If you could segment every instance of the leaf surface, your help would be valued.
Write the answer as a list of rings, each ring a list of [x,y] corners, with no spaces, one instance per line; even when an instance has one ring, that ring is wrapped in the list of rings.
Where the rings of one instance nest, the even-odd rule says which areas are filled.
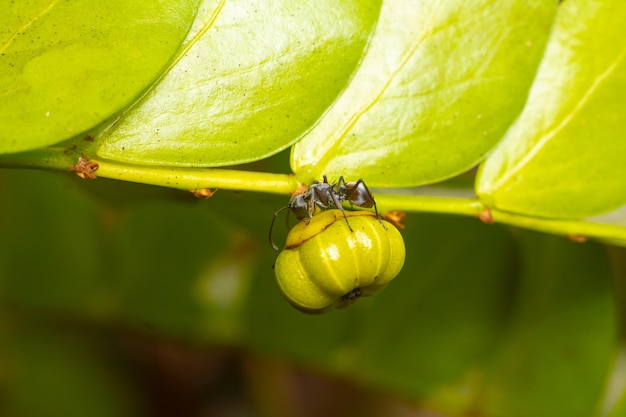
[[[104,2],[92,0],[38,0],[27,2],[5,2],[0,18],[0,153],[11,153],[51,145],[90,129],[132,102],[138,94],[158,76],[180,45],[190,27],[198,5],[196,0],[158,1],[145,0],[133,1],[112,0]]]
[[[296,173],[310,172],[312,177],[345,175],[362,176],[372,185],[410,186],[433,182],[448,178],[470,168],[492,148],[521,109],[546,41],[556,8],[556,2],[535,2],[532,6],[526,1],[510,0],[502,4],[484,0],[466,3],[451,0],[431,1],[385,0],[377,26],[362,62],[348,87],[313,129],[294,147],[291,166]]]
[[[602,213],[626,204],[626,165],[623,160],[626,153],[626,139],[624,127],[624,109],[626,105],[626,44],[620,40],[626,38],[626,3],[618,0],[608,1],[592,1],[568,0],[560,7],[553,32],[524,110],[498,147],[484,163],[477,181],[477,192],[487,204],[502,210],[544,217],[579,218]]]
[[[358,62],[379,12],[379,1],[362,2],[355,0],[338,2],[329,0],[298,2],[287,1],[237,0],[219,3],[215,8],[215,1],[207,0],[201,8],[193,29],[177,62],[141,103],[128,111],[102,138],[97,153],[102,157],[133,163],[186,166],[224,166],[261,159],[289,146],[318,119],[344,87]]]

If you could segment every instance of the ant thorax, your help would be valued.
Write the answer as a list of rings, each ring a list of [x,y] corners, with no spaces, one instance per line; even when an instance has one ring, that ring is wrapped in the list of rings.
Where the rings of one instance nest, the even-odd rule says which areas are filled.
[[[275,212],[270,228],[269,237],[270,243],[274,249],[278,250],[272,239],[272,232],[275,221],[279,213],[284,210],[289,209],[299,221],[309,222],[317,210],[325,210],[335,208],[344,212],[344,217],[349,228],[352,232],[347,216],[346,217],[342,203],[346,201],[352,206],[367,208],[374,208],[376,217],[379,218],[375,201],[373,196],[363,180],[361,179],[355,182],[346,183],[342,175],[336,182],[329,183],[325,174],[322,182],[315,180],[303,193],[293,196],[288,205]]]

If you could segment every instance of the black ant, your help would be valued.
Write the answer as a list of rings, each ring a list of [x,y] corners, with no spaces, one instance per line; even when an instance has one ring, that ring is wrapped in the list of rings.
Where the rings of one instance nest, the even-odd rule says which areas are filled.
[[[376,217],[379,218],[376,204],[374,198],[369,189],[361,178],[355,182],[346,183],[342,175],[337,182],[329,183],[326,175],[323,175],[323,182],[316,181],[303,193],[293,196],[288,205],[276,211],[270,227],[269,238],[270,244],[276,250],[280,250],[273,241],[272,234],[274,224],[279,214],[284,210],[289,209],[299,221],[304,221],[308,223],[314,215],[314,211],[318,208],[324,210],[334,207],[340,210],[343,214],[349,229],[352,233],[352,229],[345,213],[341,202],[348,201],[351,206],[356,206],[366,208],[374,208]]]

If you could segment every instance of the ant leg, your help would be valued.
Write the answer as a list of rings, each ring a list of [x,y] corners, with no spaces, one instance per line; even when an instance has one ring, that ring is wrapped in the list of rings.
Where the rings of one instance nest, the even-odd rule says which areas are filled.
[[[354,189],[352,189],[348,194],[347,192],[343,198],[349,202],[351,209],[355,208],[350,198],[358,186],[358,182],[357,182]],[[337,189],[339,190],[341,188],[347,189],[348,188],[348,184],[345,180],[343,176],[340,176],[338,183]],[[358,180],[361,181],[362,183],[362,180]]]
[[[350,197],[354,192],[354,190],[344,195],[341,195],[340,191],[338,190],[345,189],[343,190],[348,189],[348,184],[345,180],[343,176],[340,176],[337,183],[337,191],[339,195],[344,199],[342,200],[347,200],[352,210],[354,208],[354,206],[351,200],[350,201]]]
[[[330,195],[333,200],[333,202],[342,213],[343,215],[350,232],[354,232],[353,231],[350,225],[344,209],[339,200],[337,196],[334,193]]]
[[[307,207],[308,219],[307,224],[312,218],[317,204],[315,199],[316,195],[320,195],[318,189],[314,189],[315,196],[314,194],[307,202]]]
[[[336,191],[340,196],[341,194],[341,190],[345,189],[347,188],[347,184],[343,176],[340,176],[337,182],[336,187]]]
[[[313,198],[311,198],[310,202],[313,206],[317,206],[321,208],[322,209],[327,209],[331,203],[328,198],[328,195],[327,195],[318,188],[316,188],[312,191],[314,192]]]
[[[327,184],[328,185],[334,190],[337,185],[337,183],[335,180],[333,183],[329,183],[326,173],[325,175],[324,173],[323,178],[323,184]],[[343,180],[343,177],[340,177],[340,180]]]

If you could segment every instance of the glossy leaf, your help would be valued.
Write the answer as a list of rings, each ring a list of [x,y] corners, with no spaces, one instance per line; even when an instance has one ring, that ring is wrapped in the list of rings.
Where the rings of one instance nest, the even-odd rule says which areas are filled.
[[[499,209],[537,216],[567,218],[578,218],[606,212],[626,203],[626,164],[622,161],[626,151],[624,112],[626,105],[626,47],[622,41],[626,36],[626,3],[619,0],[599,1],[567,0],[561,5],[547,49],[523,112],[498,147],[483,164],[477,183],[477,192],[486,203]]]
[[[91,128],[132,102],[140,92],[159,75],[180,45],[190,27],[198,5],[197,0],[159,1],[144,0],[131,2],[116,0],[103,2],[91,0],[61,1],[38,0],[26,2],[4,2],[0,16],[0,153],[23,151],[57,143]]]
[[[557,4],[553,2],[531,2],[515,0],[500,3],[484,0],[465,3],[450,0],[435,2],[430,1],[386,0],[366,54],[349,86],[314,128],[295,146],[292,158],[292,167],[296,173],[307,172],[318,179],[323,173],[333,176],[345,175],[366,177],[369,185],[407,186],[428,183],[451,177],[471,167],[493,147],[523,106],[525,96],[544,48]]]
[[[247,0],[220,2],[207,0],[201,9],[193,30],[176,63],[143,101],[126,113],[111,130],[105,133],[97,151],[99,156],[133,163],[190,166],[218,166],[235,164],[263,158],[289,146],[325,111],[345,85],[362,55],[362,51],[379,14],[379,1],[310,1],[306,2]]]

